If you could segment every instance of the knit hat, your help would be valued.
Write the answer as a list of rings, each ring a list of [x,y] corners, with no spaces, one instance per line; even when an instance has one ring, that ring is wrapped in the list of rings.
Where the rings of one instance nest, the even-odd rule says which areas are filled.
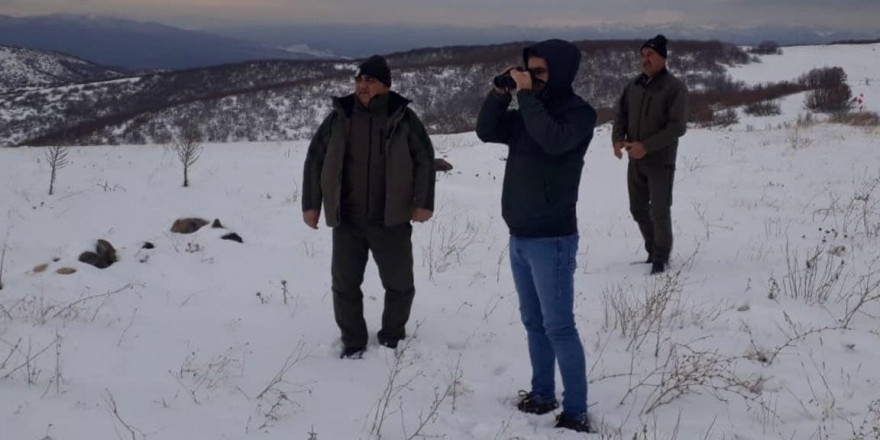
[[[373,55],[357,67],[358,69],[356,76],[367,75],[377,79],[388,87],[391,87],[391,76],[390,69],[385,59],[378,55]]]
[[[659,33],[657,36],[648,40],[641,46],[640,50],[646,48],[650,48],[663,58],[666,59],[667,57],[667,41],[666,37]]]

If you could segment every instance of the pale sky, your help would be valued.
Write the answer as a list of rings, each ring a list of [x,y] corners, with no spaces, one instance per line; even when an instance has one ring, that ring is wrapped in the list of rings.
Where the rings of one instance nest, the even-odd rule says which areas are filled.
[[[570,26],[629,23],[634,25],[676,23],[699,25],[745,26],[767,24],[826,27],[837,30],[880,31],[880,0],[546,0],[0,0],[0,14],[17,16],[62,13],[107,15],[138,20],[157,21],[178,26],[197,27],[223,24],[346,23],[479,26]]]

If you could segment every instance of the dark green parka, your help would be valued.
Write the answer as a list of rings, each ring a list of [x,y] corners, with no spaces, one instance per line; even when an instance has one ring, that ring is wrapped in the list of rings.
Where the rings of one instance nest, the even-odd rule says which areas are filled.
[[[432,143],[423,125],[413,110],[407,106],[411,102],[394,92],[389,92],[387,122],[383,141],[384,145],[386,189],[384,216],[384,224],[390,227],[410,221],[415,208],[433,210],[435,181],[434,154]],[[340,211],[343,170],[346,149],[349,143],[352,114],[356,97],[353,94],[333,99],[333,110],[324,120],[310,143],[304,166],[302,205],[303,211],[323,208],[326,224],[330,227],[337,227],[341,221]]]
[[[686,132],[687,98],[688,92],[684,84],[665,69],[650,79],[643,73],[629,83],[618,101],[612,134],[612,142],[642,142],[647,152],[646,156],[639,160],[649,164],[674,165],[676,161],[678,141]]]

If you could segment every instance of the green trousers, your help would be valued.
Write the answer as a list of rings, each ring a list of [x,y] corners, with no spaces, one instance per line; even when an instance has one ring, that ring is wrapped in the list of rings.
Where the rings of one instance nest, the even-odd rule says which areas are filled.
[[[331,269],[334,313],[344,347],[367,347],[368,333],[363,311],[363,294],[361,287],[369,254],[371,254],[378,268],[381,281],[385,291],[382,327],[378,333],[379,340],[400,340],[406,336],[405,326],[409,318],[415,292],[413,275],[412,226],[408,223],[390,227],[374,223],[355,224],[344,222],[333,230],[333,245]]]
[[[667,263],[670,255],[673,243],[672,223],[671,219],[672,193],[674,178],[675,166],[666,164],[650,164],[637,160],[630,160],[628,167],[628,187],[630,206],[630,211],[639,228],[644,240],[645,248],[653,262]]]

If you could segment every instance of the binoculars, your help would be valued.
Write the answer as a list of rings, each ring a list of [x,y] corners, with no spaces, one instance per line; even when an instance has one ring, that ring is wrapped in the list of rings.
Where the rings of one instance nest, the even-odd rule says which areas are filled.
[[[516,83],[513,79],[508,72],[497,76],[493,78],[493,84],[496,88],[507,90],[516,88]],[[519,66],[512,69],[522,72],[528,71],[525,67]]]

